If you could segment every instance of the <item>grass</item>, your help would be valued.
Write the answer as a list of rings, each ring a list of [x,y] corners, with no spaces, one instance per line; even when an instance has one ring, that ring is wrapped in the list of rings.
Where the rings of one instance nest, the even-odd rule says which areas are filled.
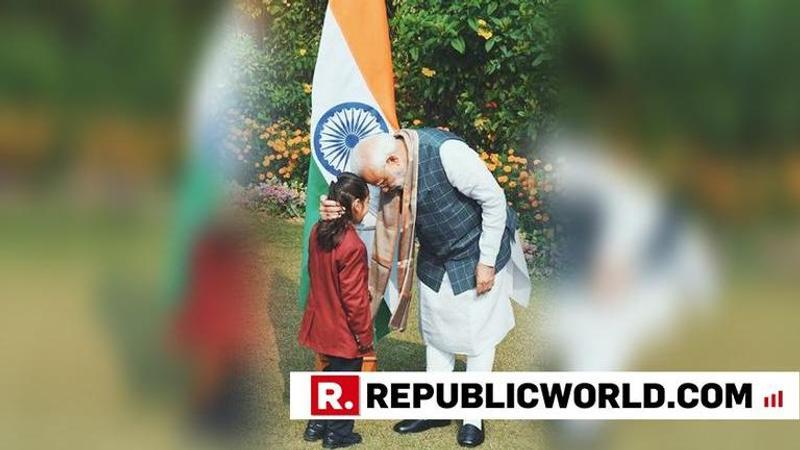
[[[792,285],[773,285],[765,293],[756,273],[729,288],[713,316],[686,321],[679,338],[647,351],[637,370],[799,370],[800,353],[790,350],[800,347],[800,335],[795,324],[800,308],[794,298],[797,292]],[[732,422],[622,422],[610,429],[611,449],[660,449],[709,448],[748,449],[768,443],[770,449],[793,448],[791,443],[800,440],[800,428],[796,423]],[[264,227],[265,265],[273,275],[273,290],[269,299],[276,329],[287,329],[277,337],[288,358],[282,370],[308,370],[312,365],[310,352],[303,350],[298,352],[294,333],[301,314],[291,307],[296,298],[301,226],[292,224],[277,227]],[[495,371],[536,370],[540,368],[541,340],[536,337],[535,325],[542,308],[534,293],[530,308],[524,310],[514,303],[517,325],[498,348]],[[455,448],[456,425],[413,436],[399,436],[391,431],[392,422],[378,421],[357,422],[357,429],[365,436],[366,448]],[[380,343],[377,350],[380,370],[424,370],[424,350],[417,327],[415,303],[408,329],[403,333],[394,333]],[[487,438],[484,448],[509,449],[548,448],[544,422],[490,421],[486,424]],[[305,423],[289,421],[288,433],[281,432],[280,448],[315,448],[298,440]],[[276,423],[286,423],[286,405],[276,404]],[[456,370],[463,370],[463,363],[459,363]]]
[[[286,223],[278,227],[264,227],[263,237],[265,244],[264,265],[267,269],[270,289],[267,308],[276,337],[281,376],[274,374],[268,383],[270,392],[286,391],[286,374],[290,371],[313,370],[312,352],[299,348],[295,339],[301,313],[294,306],[297,299],[297,293],[302,225]],[[365,448],[455,448],[456,424],[418,435],[400,436],[391,430],[392,421],[360,421],[355,428],[365,437]],[[408,329],[402,333],[395,333],[382,340],[377,347],[379,369],[390,371],[425,371],[425,350],[418,331],[416,304],[411,309]],[[506,344],[497,350],[497,370],[529,370],[536,351],[533,333],[527,333],[534,321],[535,307],[527,310],[517,309],[517,326],[506,339]],[[502,449],[512,448],[521,443],[526,443],[525,448],[542,448],[544,443],[541,423],[524,423],[509,421],[493,421],[487,425],[487,435],[491,437],[483,447]],[[281,448],[311,448],[316,446],[302,442],[300,438],[305,425],[304,421],[288,421],[288,407],[286,395],[272,395],[271,410],[278,430],[267,440]],[[463,361],[459,361],[456,370],[463,370]]]
[[[11,208],[0,209],[0,284],[5,292],[0,324],[6,337],[0,343],[0,448],[116,448],[198,448],[183,432],[184,406],[182,400],[184,378],[179,365],[163,351],[163,334],[169,322],[170,308],[155,295],[163,252],[165,223],[163,211],[130,212],[122,216],[81,213],[63,208]],[[750,268],[751,277],[736,276],[728,288],[714,316],[687,322],[680,337],[658,348],[649,349],[638,366],[644,370],[797,370],[800,365],[800,334],[795,323],[800,312],[796,279],[764,284],[758,282],[763,267]],[[295,344],[300,315],[296,303],[302,225],[265,217],[257,229],[263,278],[266,342],[258,384],[266,417],[250,444],[255,448],[319,448],[300,439],[304,422],[288,420],[287,378],[291,370],[310,370],[313,355]],[[614,449],[754,448],[791,449],[800,439],[800,426],[795,422],[621,422],[610,429]],[[517,326],[498,348],[496,370],[530,370],[538,368],[542,345],[534,330],[542,306],[535,297],[527,310],[515,306]],[[391,421],[359,421],[357,428],[365,437],[363,448],[455,448],[456,425],[415,436],[399,436],[391,431]],[[424,370],[424,354],[413,309],[408,331],[389,335],[377,348],[381,370]],[[544,422],[489,421],[485,449],[547,448]]]

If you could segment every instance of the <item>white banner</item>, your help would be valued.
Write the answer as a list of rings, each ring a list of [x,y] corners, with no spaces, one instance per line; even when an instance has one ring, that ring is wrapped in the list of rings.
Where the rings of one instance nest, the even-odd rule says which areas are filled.
[[[290,376],[290,419],[308,419],[312,418],[376,420],[397,419],[499,419],[547,420],[800,420],[800,372],[492,372],[488,373],[444,372],[365,372],[351,373],[319,372],[292,372]]]

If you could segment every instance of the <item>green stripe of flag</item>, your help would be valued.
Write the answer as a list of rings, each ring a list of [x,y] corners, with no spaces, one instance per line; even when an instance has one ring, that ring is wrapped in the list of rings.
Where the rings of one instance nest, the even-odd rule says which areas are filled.
[[[319,219],[319,200],[321,195],[326,194],[328,190],[328,186],[315,161],[312,158],[309,164],[306,197],[306,208],[303,235],[303,247],[299,291],[298,304],[301,309],[305,308],[309,289],[308,262],[308,243],[311,230]]]

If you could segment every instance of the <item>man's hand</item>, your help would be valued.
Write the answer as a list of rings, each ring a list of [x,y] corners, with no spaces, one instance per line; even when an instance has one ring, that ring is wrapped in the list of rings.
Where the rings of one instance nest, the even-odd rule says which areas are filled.
[[[496,268],[479,263],[476,268],[476,285],[477,294],[480,295],[485,293],[489,291],[493,287],[495,278],[495,269]]]
[[[322,195],[320,198],[320,205],[319,210],[321,219],[326,221],[336,219],[340,217],[344,214],[344,208],[339,203],[334,200],[328,200],[326,195]]]

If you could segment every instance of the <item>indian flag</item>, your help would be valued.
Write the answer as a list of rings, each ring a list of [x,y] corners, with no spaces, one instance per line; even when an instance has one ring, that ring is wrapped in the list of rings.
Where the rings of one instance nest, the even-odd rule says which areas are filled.
[[[305,307],[309,286],[307,266],[308,250],[308,237],[313,226],[319,218],[319,197],[327,192],[329,183],[348,167],[350,153],[359,141],[374,134],[398,129],[394,97],[394,80],[391,61],[391,52],[385,4],[383,0],[329,0],[322,31],[312,87],[311,135],[313,160],[309,169],[299,305]],[[387,302],[383,304],[375,320],[377,338],[388,334],[388,325],[397,291],[390,286],[387,296]],[[365,222],[360,234],[371,253],[375,225]],[[377,190],[372,197],[377,200]]]

